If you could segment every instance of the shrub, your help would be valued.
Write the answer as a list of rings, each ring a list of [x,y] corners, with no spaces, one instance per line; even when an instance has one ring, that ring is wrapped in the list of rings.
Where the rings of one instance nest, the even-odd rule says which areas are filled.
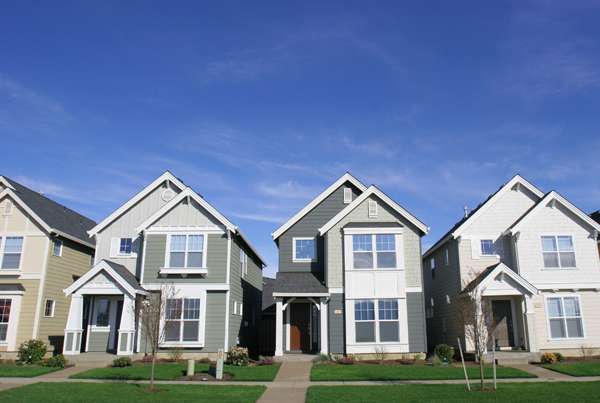
[[[565,360],[565,359],[564,355],[559,352],[555,352],[554,355],[555,355],[558,362],[564,362]]]
[[[116,367],[121,367],[132,366],[132,359],[129,357],[121,357],[114,360],[113,361],[113,366]]]
[[[413,354],[413,359],[414,363],[418,363],[419,362],[421,358],[421,354],[415,354],[414,356]]]
[[[435,354],[431,356],[429,360],[432,365],[436,367],[442,365],[442,361],[440,357]]]
[[[436,356],[444,362],[451,363],[452,363],[453,354],[452,352],[452,348],[449,346],[445,344],[438,344],[435,348],[432,355]]]
[[[339,364],[344,365],[353,365],[357,362],[356,361],[353,357],[344,357],[339,360]]]
[[[381,364],[386,360],[389,354],[388,349],[384,346],[376,346],[374,349],[376,360]]]
[[[17,361],[15,364],[18,366],[24,366],[24,362],[22,361]]]
[[[274,365],[274,361],[273,357],[265,357],[261,359],[258,364],[260,366],[269,366]]]
[[[24,362],[31,363],[35,363],[43,359],[47,352],[47,347],[45,341],[34,339],[32,339],[25,342],[21,343],[18,353],[19,360]]]
[[[595,348],[587,346],[588,345],[582,344],[578,344],[578,350],[579,348],[581,354],[585,361],[588,361],[589,358],[595,354],[596,350]]]
[[[168,350],[167,354],[170,360],[174,362],[177,362],[181,357],[183,355],[183,351],[184,351],[182,347],[170,347]]]
[[[557,360],[557,358],[555,354],[553,353],[546,352],[542,354],[541,358],[541,362],[547,364],[554,364]]]
[[[246,366],[248,365],[249,361],[248,349],[241,347],[237,347],[232,349],[227,352],[227,358],[226,363],[227,365]]]
[[[329,355],[321,353],[318,353],[316,357],[314,358],[312,362],[315,364],[325,363],[330,361],[330,359]]]
[[[415,362],[414,361],[407,359],[403,359],[399,360],[399,363],[403,365],[411,365]]]
[[[211,362],[210,358],[206,357],[199,359],[197,362],[201,364],[211,364]]]
[[[142,358],[142,362],[152,362],[153,356],[152,354],[147,354]]]
[[[5,359],[4,362],[5,365],[15,365],[15,361],[12,359]]]
[[[60,354],[53,357],[45,359],[43,364],[44,366],[53,367],[58,367],[65,368],[69,361],[65,358],[63,354]]]

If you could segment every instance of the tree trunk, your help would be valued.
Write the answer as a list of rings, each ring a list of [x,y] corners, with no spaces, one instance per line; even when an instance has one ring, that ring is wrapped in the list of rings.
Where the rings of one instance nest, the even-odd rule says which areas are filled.
[[[482,390],[485,386],[484,381],[483,362],[483,358],[481,354],[479,357],[480,375],[481,382],[481,386]]]
[[[150,389],[153,389],[154,383],[155,366],[156,358],[156,352],[153,348],[152,359],[151,377],[150,384]]]

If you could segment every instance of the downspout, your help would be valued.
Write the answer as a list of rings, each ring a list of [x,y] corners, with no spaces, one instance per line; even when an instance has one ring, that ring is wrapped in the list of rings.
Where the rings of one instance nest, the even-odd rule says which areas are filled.
[[[225,352],[228,350],[229,336],[230,309],[230,287],[229,288],[226,293],[226,305],[225,324],[224,347]],[[232,245],[231,232],[229,229],[227,232],[227,259],[226,284],[230,285],[231,267],[231,249]]]

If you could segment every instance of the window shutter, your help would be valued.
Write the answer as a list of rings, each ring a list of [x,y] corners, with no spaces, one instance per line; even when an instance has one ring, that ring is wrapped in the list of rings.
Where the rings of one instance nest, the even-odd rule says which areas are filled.
[[[368,215],[371,217],[376,217],[377,215],[377,202],[375,201],[369,201],[368,208]]]
[[[480,240],[476,239],[471,239],[471,245],[472,259],[479,259],[480,257]]]
[[[347,204],[351,203],[352,201],[352,189],[348,188],[344,188],[344,203]]]
[[[120,238],[111,238],[110,255],[111,258],[119,257],[118,256],[120,248]]]

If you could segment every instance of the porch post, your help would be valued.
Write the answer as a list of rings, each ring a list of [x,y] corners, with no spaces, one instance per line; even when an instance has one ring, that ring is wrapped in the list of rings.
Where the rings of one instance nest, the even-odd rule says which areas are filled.
[[[127,294],[124,294],[124,300],[121,317],[120,326],[118,331],[119,335],[118,336],[117,355],[129,355],[133,354],[134,346],[136,324],[135,323],[135,296],[131,296]]]
[[[526,310],[525,317],[526,327],[525,331],[526,348],[528,348],[529,352],[538,352],[537,333],[535,318],[534,306],[531,295],[525,295],[524,297]]]
[[[283,336],[282,332],[283,322],[283,318],[282,297],[278,297],[276,300],[276,329],[275,352],[275,356],[283,356],[283,346],[282,348],[283,342],[282,338]]]
[[[328,311],[327,298],[320,298],[320,328],[321,332],[320,337],[320,346],[322,354],[328,354]]]
[[[65,329],[65,334],[64,338],[63,351],[65,355],[74,355],[80,353],[81,340],[83,329],[82,330],[83,316],[83,296],[80,294],[73,294],[71,297],[71,302],[67,322]]]

